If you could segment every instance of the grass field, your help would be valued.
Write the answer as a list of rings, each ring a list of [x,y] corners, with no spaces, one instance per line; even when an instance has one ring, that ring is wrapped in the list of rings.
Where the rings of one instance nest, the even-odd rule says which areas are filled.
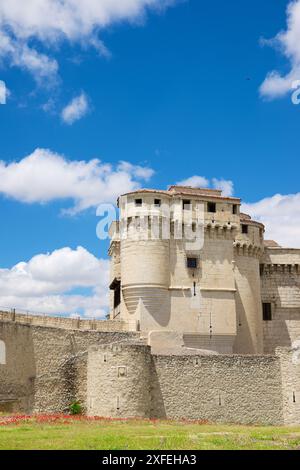
[[[240,449],[300,449],[300,427],[269,427],[217,425],[170,421],[124,420],[87,419],[82,417],[44,416],[30,417],[0,417],[0,450],[30,449],[51,450],[79,449],[86,450],[171,450]]]

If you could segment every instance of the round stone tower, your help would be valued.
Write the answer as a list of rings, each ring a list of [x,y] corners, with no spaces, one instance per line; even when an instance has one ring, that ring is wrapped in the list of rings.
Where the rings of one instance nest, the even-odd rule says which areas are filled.
[[[131,343],[115,343],[93,346],[89,349],[87,371],[87,412],[88,416],[116,417],[149,418],[151,410],[151,398],[150,394],[151,378],[151,361],[150,348],[144,345]]]
[[[123,231],[120,241],[121,248],[120,252],[123,305],[123,316],[132,328],[144,331],[152,328],[149,322],[152,317],[162,328],[168,324],[170,313],[169,296],[170,274],[170,242],[168,234],[163,238],[162,231],[167,227],[164,223],[164,217],[163,213],[169,206],[169,195],[160,194],[153,198],[153,194],[143,192],[132,195],[128,195],[120,199],[120,220]]]
[[[234,352],[245,354],[258,354],[263,353],[263,331],[260,274],[260,258],[263,254],[264,246],[263,242],[264,226],[261,224],[252,220],[249,215],[241,214],[241,221],[240,228],[236,236],[234,247],[235,258],[234,263],[235,267],[234,272],[236,287],[237,334],[237,337],[234,348]]]

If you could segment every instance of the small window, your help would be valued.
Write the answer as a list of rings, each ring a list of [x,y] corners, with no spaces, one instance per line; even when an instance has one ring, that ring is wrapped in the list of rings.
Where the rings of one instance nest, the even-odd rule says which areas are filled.
[[[0,365],[5,365],[6,363],[6,349],[4,341],[0,340]]]
[[[208,212],[212,213],[216,213],[216,203],[210,202],[208,202],[207,207]]]
[[[244,234],[248,234],[248,225],[242,224],[242,233]]]
[[[119,284],[114,291],[114,308],[116,308],[120,305],[121,301],[121,293],[120,284]]]
[[[159,199],[155,199],[154,202],[155,207],[161,207],[161,200]]]
[[[141,207],[143,202],[142,199],[135,199],[135,206],[137,207]]]
[[[189,200],[183,200],[183,208],[184,210],[188,210],[191,209],[191,201]]]
[[[187,258],[187,267],[192,269],[196,269],[198,264],[198,262],[197,258],[189,258],[191,257]]]
[[[264,274],[265,267],[264,264],[260,264],[260,276],[263,276]]]
[[[238,213],[238,205],[234,204],[232,207],[232,211],[233,215],[237,215]]]
[[[272,308],[271,303],[264,303],[262,304],[263,310],[263,320],[266,321],[271,321],[272,319]]]

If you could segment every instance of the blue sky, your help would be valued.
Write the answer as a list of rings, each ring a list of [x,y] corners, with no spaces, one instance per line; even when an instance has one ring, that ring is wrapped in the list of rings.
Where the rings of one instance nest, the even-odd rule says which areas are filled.
[[[287,30],[287,0],[221,1],[190,0],[175,2],[159,11],[155,8],[141,10],[146,1],[137,1],[138,11],[112,11],[95,31],[91,26],[98,7],[90,12],[92,19],[72,30],[72,18],[65,17],[63,31],[57,31],[51,23],[45,26],[43,16],[36,12],[34,25],[21,14],[16,19],[5,0],[0,8],[0,78],[8,89],[6,104],[0,106],[0,201],[1,207],[0,304],[49,311],[53,302],[70,313],[74,312],[76,299],[83,303],[77,310],[91,316],[95,303],[86,306],[85,294],[102,296],[106,286],[107,264],[97,265],[97,259],[106,259],[107,243],[96,238],[96,203],[113,201],[119,190],[140,186],[165,188],[169,185],[197,176],[234,182],[234,193],[246,202],[245,208],[256,217],[269,223],[269,236],[283,243],[296,245],[300,235],[299,190],[299,143],[300,107],[291,102],[291,81],[300,78],[300,60],[289,39],[297,36],[300,19],[291,31]],[[70,271],[65,273],[67,281],[56,286],[57,267],[51,256],[55,251],[58,265],[68,256]],[[78,178],[87,177],[87,187],[95,184],[98,174],[102,183],[92,196],[85,185],[78,196],[71,186]],[[85,262],[92,265],[87,277],[69,278],[71,271]],[[274,38],[281,31],[289,31],[291,36],[266,44],[266,39]],[[24,291],[14,293],[13,286],[17,279],[24,281]],[[50,275],[42,280],[37,267],[39,260]],[[109,166],[107,170],[98,161],[92,171],[88,165],[94,158]],[[288,14],[298,21],[299,12],[297,8]],[[118,166],[119,161],[130,162],[131,168]],[[101,301],[98,316],[105,311],[105,301]],[[67,190],[61,191],[60,171]],[[151,0],[154,8],[166,2]],[[273,70],[279,71],[276,76],[266,77]],[[87,163],[81,169],[76,166],[79,161]],[[63,210],[76,207],[67,216]],[[108,172],[109,181],[101,175],[103,171]],[[4,37],[13,51],[3,45]],[[63,303],[72,297],[71,307]],[[90,4],[105,3],[100,0],[92,0]],[[77,246],[83,247],[85,251],[78,254]],[[49,0],[39,0],[46,7]],[[95,285],[99,275],[101,287]],[[114,190],[108,187],[115,180]],[[29,162],[24,157],[34,156]],[[52,169],[47,177],[49,163]]]

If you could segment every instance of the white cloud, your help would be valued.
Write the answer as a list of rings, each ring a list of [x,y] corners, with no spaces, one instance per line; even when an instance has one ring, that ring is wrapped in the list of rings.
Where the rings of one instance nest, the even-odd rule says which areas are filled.
[[[214,188],[222,190],[222,192],[223,196],[228,197],[229,197],[233,196],[234,190],[234,186],[232,181],[230,180],[219,179],[213,178],[212,183]]]
[[[5,105],[7,100],[8,92],[6,85],[4,81],[0,80],[0,105]]]
[[[148,167],[144,167],[136,165],[134,165],[128,162],[124,161],[120,161],[118,167],[119,170],[126,173],[132,174],[134,177],[142,179],[147,181],[148,180],[152,177],[154,173],[153,169],[152,169]]]
[[[38,78],[56,74],[58,66],[56,60],[39,51],[38,47],[58,49],[62,41],[67,41],[72,44],[77,43],[84,47],[88,45],[95,48],[101,54],[108,56],[109,52],[98,36],[101,31],[115,23],[140,21],[149,10],[160,10],[173,4],[175,0],[44,0],[0,0],[0,57],[8,59],[12,65],[17,65],[28,70]],[[34,41],[35,46],[31,46]]]
[[[122,162],[114,167],[109,164],[105,164],[97,159],[86,161],[70,161],[58,154],[46,149],[36,149],[33,153],[18,162],[8,163],[0,160],[0,194],[25,203],[44,203],[56,200],[72,199],[75,205],[67,211],[74,214],[102,203],[114,203],[119,195],[140,188],[140,180],[148,180],[154,173],[152,169]]]
[[[270,71],[259,89],[262,96],[271,99],[282,97],[293,89],[293,82],[300,79],[300,0],[292,0],[287,7],[287,27],[285,31],[279,32],[275,38],[264,43],[272,46],[281,51],[289,61],[291,70],[285,75],[280,74],[278,71]]]
[[[300,193],[295,193],[297,194],[285,195],[278,194],[268,198],[263,199],[255,203],[247,204],[243,204],[242,210],[250,215],[256,220],[260,221],[265,224],[266,228],[265,238],[274,240],[283,246],[300,248]]]
[[[213,178],[211,181],[205,177],[196,175],[188,178],[177,183],[177,185],[186,186],[190,186],[196,188],[207,188],[211,186],[216,189],[221,189],[225,197],[233,196],[234,188],[233,182],[229,180],[219,179]]]
[[[88,99],[85,93],[82,92],[79,96],[76,97],[62,110],[61,115],[62,120],[67,124],[70,125],[84,117],[89,111],[89,106]]]
[[[41,254],[34,257],[28,262],[21,262],[9,269],[0,269],[0,306],[10,308],[17,308],[36,312],[56,314],[74,314],[82,312],[88,317],[102,317],[107,313],[108,305],[109,261],[97,258],[81,246],[74,250],[66,246],[49,254]],[[74,289],[87,289],[91,291],[90,295],[76,294]]]
[[[12,38],[4,32],[2,30],[0,20],[0,58],[8,60],[11,66],[18,67],[31,73],[35,78],[39,82],[47,83],[49,86],[57,80],[58,64],[56,60],[47,56],[46,54],[37,51],[37,50],[30,47],[22,40],[16,40]],[[0,2],[0,9],[2,4]]]
[[[205,188],[209,186],[209,180],[206,178],[202,176],[195,175],[193,176],[188,178],[177,183],[177,185],[184,186],[198,187],[202,187]]]

